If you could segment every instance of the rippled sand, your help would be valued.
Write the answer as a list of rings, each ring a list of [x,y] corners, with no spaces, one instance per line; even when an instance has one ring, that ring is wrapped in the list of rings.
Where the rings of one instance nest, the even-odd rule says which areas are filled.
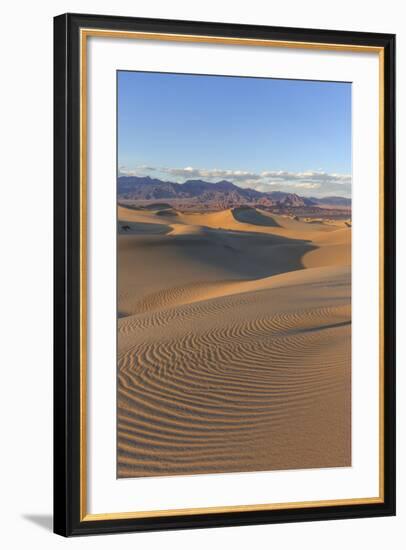
[[[349,466],[351,462],[351,229],[338,225],[301,222],[255,210],[239,210],[202,214],[163,213],[119,208],[118,266],[119,270],[118,321],[118,477],[126,477]]]

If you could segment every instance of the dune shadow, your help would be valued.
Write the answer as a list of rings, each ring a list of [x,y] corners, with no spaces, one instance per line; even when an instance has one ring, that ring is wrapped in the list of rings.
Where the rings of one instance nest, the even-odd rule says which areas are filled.
[[[168,203],[163,202],[161,203],[152,203],[144,205],[141,205],[140,208],[144,210],[160,210],[158,211],[167,210],[173,210],[173,207]]]
[[[170,226],[163,224],[156,224],[152,223],[142,222],[119,221],[118,226],[118,235],[165,235],[171,232],[173,230]]]
[[[277,221],[273,217],[265,215],[261,213],[257,210],[251,207],[240,207],[232,209],[232,214],[235,220],[241,223],[244,223],[254,225],[270,227],[281,227]]]
[[[159,210],[157,211],[164,210],[173,210],[173,207],[168,203],[161,202],[145,204],[141,204],[129,202],[122,202],[118,201],[117,203],[118,207],[120,207],[131,210],[138,211],[150,211]]]
[[[158,259],[161,252],[163,258],[169,257],[181,261],[180,266],[186,261],[192,265],[199,265],[203,270],[205,265],[216,268],[229,278],[255,279],[297,270],[304,268],[302,259],[305,254],[317,248],[311,241],[287,238],[283,236],[252,232],[206,228],[198,234],[182,234],[156,235],[144,240],[140,239],[133,240],[125,239],[119,246],[119,250],[129,254],[140,252],[145,249],[154,250],[154,254]]]
[[[171,209],[163,209],[161,210],[157,210],[159,211],[155,212],[155,215],[161,217],[174,217],[178,216],[178,214],[175,210]]]

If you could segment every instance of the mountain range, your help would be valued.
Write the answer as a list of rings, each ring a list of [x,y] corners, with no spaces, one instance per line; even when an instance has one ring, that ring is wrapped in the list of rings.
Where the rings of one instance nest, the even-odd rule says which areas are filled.
[[[279,206],[284,208],[333,206],[351,208],[351,199],[340,197],[307,198],[293,193],[279,191],[263,192],[252,189],[239,187],[229,181],[225,180],[213,183],[202,180],[188,180],[182,184],[149,177],[127,176],[119,176],[117,186],[119,199],[144,200],[188,200],[198,204],[206,203],[227,206],[237,206],[249,204],[255,204],[265,206]]]

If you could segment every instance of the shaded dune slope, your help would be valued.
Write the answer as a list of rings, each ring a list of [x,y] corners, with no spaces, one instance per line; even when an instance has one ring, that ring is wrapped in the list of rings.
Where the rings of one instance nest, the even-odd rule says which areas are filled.
[[[238,221],[242,223],[247,223],[253,225],[272,227],[280,227],[280,226],[274,217],[265,215],[257,210],[258,209],[243,207],[238,208],[234,208],[232,211],[234,218]]]

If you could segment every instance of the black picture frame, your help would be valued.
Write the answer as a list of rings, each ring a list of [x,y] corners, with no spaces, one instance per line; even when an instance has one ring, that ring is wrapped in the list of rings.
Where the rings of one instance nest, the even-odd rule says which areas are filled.
[[[73,14],[63,14],[54,18],[54,533],[65,536],[142,531],[195,528],[386,516],[395,515],[395,35],[388,34],[288,28],[232,24]],[[383,293],[384,397],[383,414],[384,490],[382,503],[357,504],[219,513],[204,513],[164,517],[88,520],[81,516],[80,476],[81,472],[81,425],[80,421],[81,393],[80,363],[81,359],[80,336],[80,109],[80,28],[242,38],[344,45],[348,44],[381,48],[384,56],[384,124],[383,133],[384,223],[383,230],[384,286]]]

